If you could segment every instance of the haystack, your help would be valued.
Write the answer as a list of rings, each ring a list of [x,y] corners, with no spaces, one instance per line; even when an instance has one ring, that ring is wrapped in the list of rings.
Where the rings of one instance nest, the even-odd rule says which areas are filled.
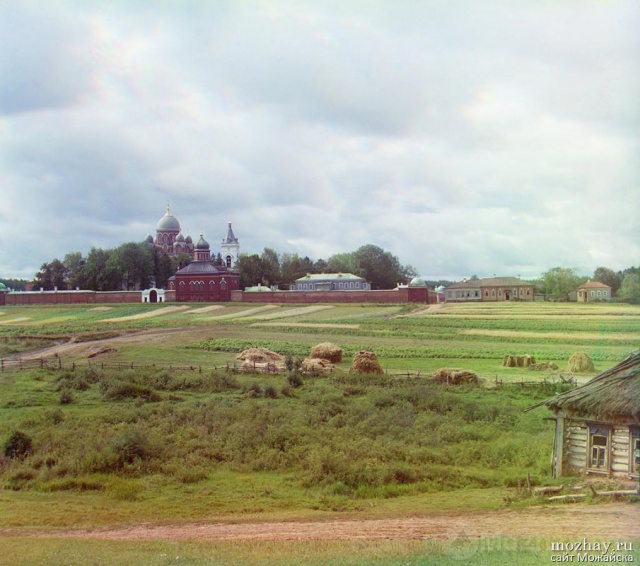
[[[528,367],[536,363],[535,357],[530,355],[512,355],[508,354],[503,357],[503,361],[502,365],[505,367]]]
[[[325,359],[319,358],[307,358],[302,361],[301,367],[301,371],[306,374],[311,373],[328,373],[334,370],[335,366],[329,361]]]
[[[590,372],[596,371],[593,362],[589,356],[583,353],[575,353],[570,357],[567,368],[567,371],[579,373]]]
[[[470,383],[474,384],[478,384],[478,377],[476,373],[470,370],[455,368],[441,368],[432,374],[432,378],[434,381],[447,383],[457,385]]]
[[[279,373],[285,371],[285,364],[283,356],[277,353],[264,348],[250,348],[240,353],[236,358],[244,363],[239,367],[243,371],[254,371],[268,373]]]
[[[556,371],[560,368],[555,363],[551,362],[539,362],[534,364],[533,364],[528,367],[529,370],[538,371]]]
[[[246,361],[257,363],[282,362],[284,361],[284,357],[277,353],[264,348],[250,348],[245,350],[235,357],[237,360]]]
[[[338,363],[342,362],[343,349],[338,346],[329,342],[325,342],[317,345],[312,348],[309,358],[314,359],[326,360],[332,363]]]
[[[366,351],[359,351],[355,356],[349,372],[366,373],[371,373],[382,374],[383,370],[379,363],[375,353]]]

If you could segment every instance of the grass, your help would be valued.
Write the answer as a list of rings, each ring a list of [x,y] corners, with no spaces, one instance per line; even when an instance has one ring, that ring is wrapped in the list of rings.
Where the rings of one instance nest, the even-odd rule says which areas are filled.
[[[564,368],[571,354],[580,350],[594,359],[598,371],[605,370],[639,346],[640,308],[634,305],[514,304],[447,305],[427,312],[422,305],[333,305],[327,308],[229,304],[165,311],[166,305],[110,305],[108,311],[88,304],[3,308],[0,317],[0,358],[74,339],[77,350],[63,361],[85,361],[82,348],[119,336],[116,352],[95,360],[93,369],[0,373],[0,444],[16,429],[33,437],[35,450],[24,461],[0,462],[0,526],[54,529],[151,522],[233,521],[387,517],[491,509],[535,503],[519,489],[528,471],[535,483],[548,482],[549,453],[554,434],[543,409],[527,413],[522,410],[558,390],[551,373],[501,367],[503,354],[531,354]],[[537,564],[551,561],[547,548],[536,540],[499,541],[478,546],[477,541],[228,542],[111,541],[45,538],[37,540],[5,536],[0,563],[219,564],[457,564],[471,552],[475,564]],[[289,387],[286,376],[227,375],[221,369],[246,347],[261,346],[294,356],[306,356],[313,345],[326,341],[337,343],[345,351],[344,371],[357,350],[375,350],[388,375],[375,379],[343,374],[304,380],[302,387]],[[442,366],[474,369],[488,386],[501,381],[548,381],[537,389],[472,387],[454,388],[430,383],[425,377]],[[202,373],[167,370],[99,370],[100,360],[202,366]],[[142,330],[168,330],[148,343]],[[421,377],[398,377],[408,372]]]

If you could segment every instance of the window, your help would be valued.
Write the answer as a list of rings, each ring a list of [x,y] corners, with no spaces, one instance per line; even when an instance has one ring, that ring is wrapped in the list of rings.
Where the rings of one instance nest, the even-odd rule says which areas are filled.
[[[610,431],[608,427],[591,425],[589,428],[589,447],[587,467],[589,470],[609,472],[609,457],[610,435]]]

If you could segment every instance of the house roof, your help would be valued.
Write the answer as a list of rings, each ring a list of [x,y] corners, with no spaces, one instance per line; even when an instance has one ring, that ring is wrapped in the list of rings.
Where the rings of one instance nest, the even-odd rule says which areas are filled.
[[[361,277],[359,277],[350,273],[323,273],[321,274],[308,274],[300,278],[296,279],[296,282],[301,281],[327,281],[342,280],[361,281],[365,280]]]
[[[515,277],[496,277],[490,278],[472,279],[460,282],[457,282],[447,287],[447,289],[467,289],[472,288],[476,289],[482,287],[488,287],[521,286],[525,285],[529,286],[532,284]]]
[[[220,273],[220,270],[209,261],[193,261],[178,271],[175,275],[184,275],[207,274],[213,274]]]
[[[555,411],[565,411],[571,414],[579,414],[583,416],[601,420],[610,420],[618,417],[630,417],[640,423],[640,350],[635,350],[624,360],[617,365],[601,373],[585,384],[581,386],[536,404],[532,408],[544,405]]]
[[[585,283],[579,286],[576,290],[583,289],[611,289],[611,287],[610,286],[597,281],[592,281],[590,280]]]

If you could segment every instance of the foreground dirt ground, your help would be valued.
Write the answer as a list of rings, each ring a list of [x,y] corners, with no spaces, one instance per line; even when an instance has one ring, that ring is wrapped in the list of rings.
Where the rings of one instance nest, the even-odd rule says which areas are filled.
[[[549,538],[561,540],[579,540],[585,537],[592,540],[640,540],[640,506],[629,502],[592,505],[576,504],[531,507],[525,509],[463,514],[444,514],[431,517],[410,517],[367,520],[331,520],[319,522],[255,522],[223,523],[161,524],[148,523],[124,527],[104,528],[92,530],[38,530],[23,528],[0,529],[0,536],[126,540],[152,540],[269,541],[300,541],[411,540],[442,540],[504,537],[513,538]]]

